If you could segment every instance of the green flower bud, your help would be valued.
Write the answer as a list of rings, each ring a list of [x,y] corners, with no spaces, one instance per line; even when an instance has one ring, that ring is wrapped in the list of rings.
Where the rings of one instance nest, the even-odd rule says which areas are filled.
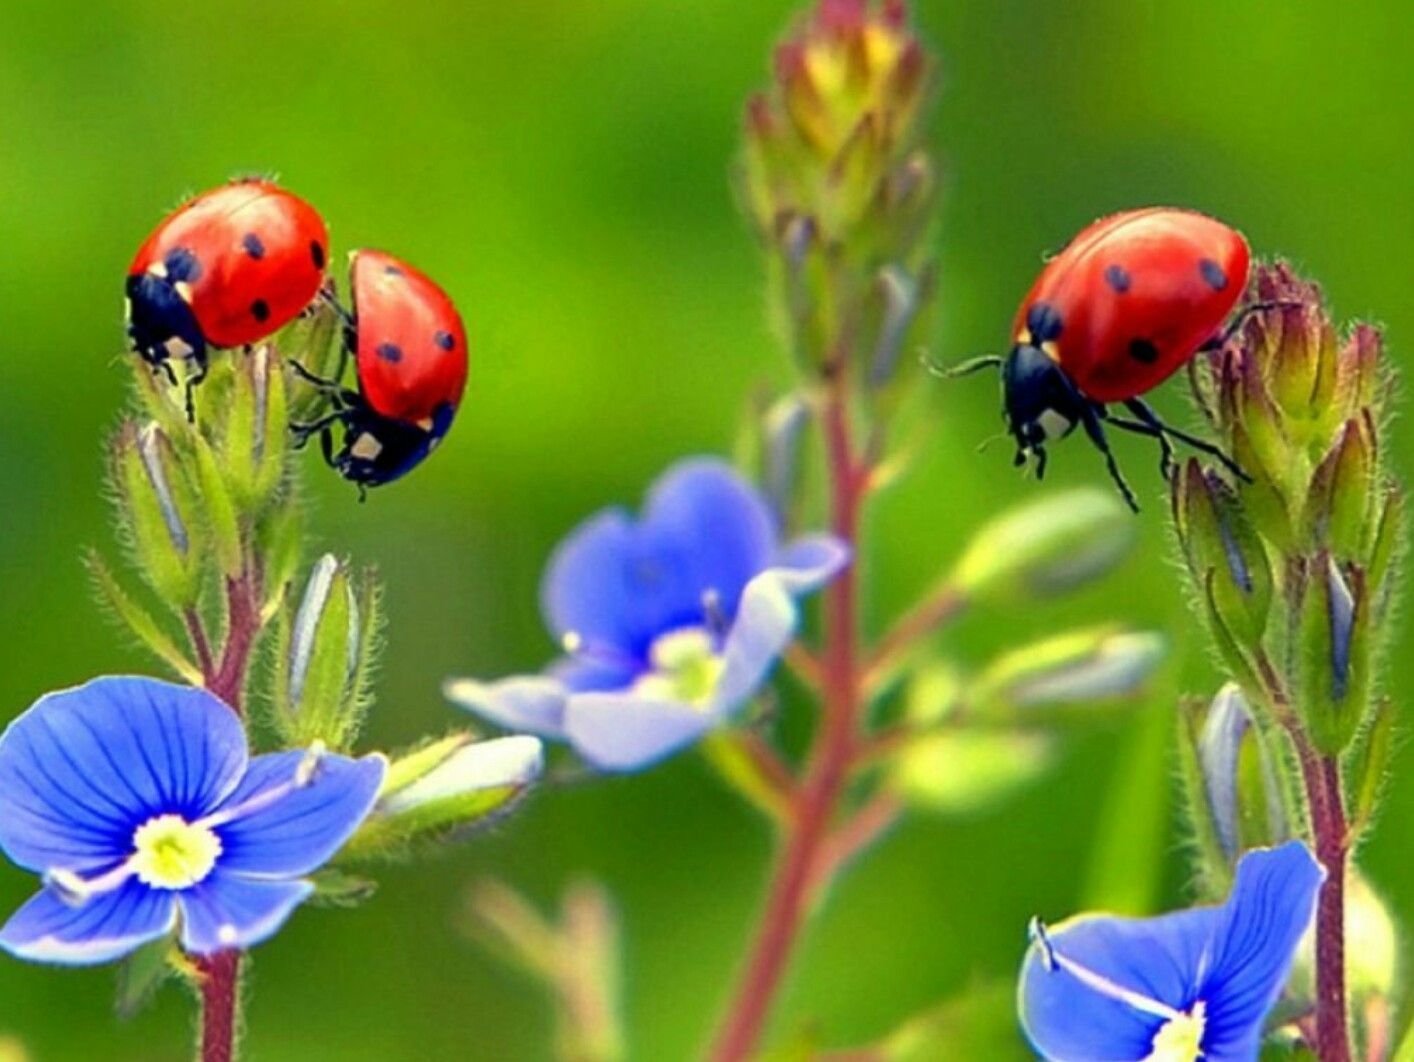
[[[1376,430],[1368,409],[1363,414],[1346,421],[1313,476],[1306,509],[1307,534],[1311,542],[1329,547],[1336,558],[1342,561],[1362,561],[1371,538],[1375,488],[1379,481]]]
[[[1210,596],[1213,615],[1226,637],[1247,648],[1261,643],[1272,601],[1272,577],[1266,551],[1233,490],[1216,474],[1190,459],[1174,483],[1172,497],[1176,530],[1194,580]]]
[[[289,630],[276,698],[284,738],[293,745],[322,741],[335,750],[349,747],[361,718],[360,660],[364,648],[359,607],[348,566],[327,553],[315,565]]]
[[[1287,838],[1288,832],[1276,769],[1259,730],[1254,726],[1251,711],[1238,685],[1229,682],[1214,698],[1197,739],[1197,754],[1203,778],[1207,806],[1227,861],[1233,864],[1242,852],[1254,847],[1272,846]]]
[[[949,813],[970,813],[990,807],[1040,777],[1054,760],[1055,744],[1051,735],[1030,731],[943,729],[911,738],[894,758],[889,783],[908,803],[921,809]]]
[[[1043,706],[1088,705],[1132,696],[1139,692],[1165,653],[1164,639],[1157,634],[1121,631],[1110,626],[1070,632],[1033,643],[1000,656],[990,664],[972,686],[968,701],[984,712],[989,705],[1006,709],[1025,709]]]
[[[155,592],[171,605],[180,608],[191,607],[197,600],[206,545],[203,523],[198,512],[196,495],[168,435],[153,422],[140,430],[131,421],[121,428],[114,444],[114,480],[118,490],[124,524],[131,537],[131,543],[138,567]]]
[[[276,344],[285,366],[297,361],[309,374],[322,378],[333,378],[338,371],[343,355],[344,321],[332,300],[323,296],[334,294],[331,281],[317,299],[298,317],[279,333]],[[308,385],[298,385],[288,390],[289,421],[303,421],[311,419],[324,409],[326,400],[320,392]]]
[[[1015,507],[983,526],[955,567],[947,582],[964,597],[995,602],[1016,602],[1063,593],[1094,579],[1111,569],[1129,549],[1134,537],[1134,521],[1112,492],[1089,487],[1061,492]]]
[[[769,406],[762,417],[762,481],[764,493],[780,519],[785,522],[794,511],[800,485],[801,455],[805,433],[811,418],[810,406],[799,394],[792,392],[783,396]]]
[[[418,840],[451,838],[469,828],[486,822],[494,815],[505,811],[538,780],[543,770],[543,746],[537,738],[519,735],[475,743],[470,734],[460,733],[393,761],[374,810],[343,852],[348,858],[362,858],[393,853]]]
[[[259,509],[271,500],[281,485],[288,442],[288,415],[285,376],[278,356],[269,344],[262,344],[237,363],[226,418],[226,430],[221,452],[226,477],[236,504],[243,510]]]
[[[1352,565],[1342,569],[1328,552],[1323,551],[1293,571],[1299,623],[1296,652],[1297,680],[1296,706],[1317,748],[1328,756],[1342,753],[1358,732],[1368,700],[1369,685],[1370,629],[1364,571]]]
[[[1341,353],[1339,361],[1333,413],[1342,420],[1357,416],[1361,410],[1376,408],[1381,398],[1382,337],[1378,330],[1367,324],[1358,324],[1351,332]]]

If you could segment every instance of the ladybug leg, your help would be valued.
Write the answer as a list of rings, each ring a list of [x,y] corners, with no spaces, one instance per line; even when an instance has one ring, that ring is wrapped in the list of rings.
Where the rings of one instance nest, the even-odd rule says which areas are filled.
[[[1154,410],[1139,398],[1127,400],[1125,405],[1144,425],[1143,434],[1154,433],[1164,440],[1169,438],[1176,439],[1218,461],[1232,474],[1245,482],[1252,482],[1251,478],[1234,459],[1213,443],[1173,427],[1162,420]],[[1170,456],[1168,461],[1172,462],[1171,449],[1169,444]],[[1125,427],[1121,422],[1115,422],[1118,426]]]
[[[1299,300],[1264,300],[1250,303],[1240,308],[1229,324],[1219,333],[1215,335],[1198,348],[1198,352],[1210,352],[1222,349],[1236,334],[1251,315],[1269,310],[1299,307],[1303,305]]]
[[[331,450],[331,425],[344,420],[347,411],[340,409],[311,422],[291,423],[289,428],[295,437],[294,448],[302,449],[314,435],[319,434],[327,457]]]
[[[197,370],[186,378],[184,389],[184,404],[187,419],[189,423],[195,423],[194,392],[196,387],[208,377],[209,365],[204,357],[196,360]]]
[[[1088,406],[1082,411],[1081,421],[1092,444],[1104,455],[1108,471],[1126,503],[1133,512],[1138,513],[1140,508],[1133,491],[1125,479],[1111,450],[1103,425],[1100,410],[1094,406]]]
[[[1004,363],[1004,359],[997,355],[985,355],[951,366],[946,366],[925,355],[920,360],[930,374],[943,378],[952,378],[966,376],[982,370],[993,368],[1000,369]]]

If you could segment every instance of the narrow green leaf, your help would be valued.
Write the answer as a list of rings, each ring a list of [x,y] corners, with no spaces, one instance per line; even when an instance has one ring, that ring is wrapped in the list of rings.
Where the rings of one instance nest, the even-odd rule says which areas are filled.
[[[126,1020],[133,1017],[146,1007],[166,980],[174,974],[170,959],[176,944],[171,936],[166,936],[144,945],[128,956],[118,967],[115,1009],[119,1018]]]
[[[85,563],[101,600],[141,642],[150,651],[176,672],[183,680],[193,685],[200,685],[204,679],[199,667],[185,655],[177,645],[162,629],[159,623],[123,589],[102,558],[92,550],[85,558]]]
[[[192,432],[192,436],[198,483],[217,559],[224,574],[229,578],[236,578],[243,572],[244,563],[239,523],[232,499],[212,450],[200,433]]]
[[[1355,773],[1356,787],[1351,819],[1351,833],[1357,837],[1368,826],[1378,805],[1389,769],[1394,746],[1395,726],[1395,713],[1388,699],[1382,699],[1376,706],[1373,720],[1363,740],[1359,765]]]
[[[319,907],[350,908],[359,906],[371,899],[378,889],[378,883],[374,880],[333,868],[325,868],[310,876],[310,880],[316,888],[309,902]]]

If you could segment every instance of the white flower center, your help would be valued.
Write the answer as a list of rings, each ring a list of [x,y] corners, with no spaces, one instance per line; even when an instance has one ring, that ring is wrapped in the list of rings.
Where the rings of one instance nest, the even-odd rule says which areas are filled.
[[[212,828],[201,823],[190,823],[177,814],[165,814],[152,819],[137,829],[133,837],[134,853],[129,864],[132,873],[143,883],[153,888],[171,890],[186,889],[203,881],[211,874],[222,851],[221,840]]]
[[[1189,1012],[1180,1014],[1166,1021],[1156,1034],[1152,1042],[1150,1055],[1146,1056],[1145,1062],[1196,1062],[1203,1057],[1202,1042],[1206,1024],[1205,1003],[1199,1000]]]
[[[653,669],[637,679],[632,688],[634,695],[678,701],[697,708],[707,708],[725,666],[724,660],[716,651],[711,633],[703,627],[691,627],[670,632],[657,638],[650,648],[649,659]]]

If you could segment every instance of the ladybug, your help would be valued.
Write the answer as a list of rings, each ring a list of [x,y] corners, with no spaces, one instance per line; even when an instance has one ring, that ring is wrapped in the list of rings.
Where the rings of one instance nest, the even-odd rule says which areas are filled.
[[[327,464],[364,490],[403,477],[429,455],[449,430],[462,396],[469,368],[465,327],[451,299],[433,280],[407,263],[381,251],[361,250],[352,254],[350,268],[352,311],[345,319],[343,356],[335,380],[324,380],[295,365],[296,371],[327,394],[334,408],[315,422],[292,426],[301,444],[318,432]],[[357,391],[344,388],[339,382],[350,354],[356,367]],[[341,448],[336,453],[331,430],[341,424],[345,432]]]
[[[1141,396],[1158,386],[1201,350],[1217,348],[1231,332],[1223,327],[1246,288],[1250,262],[1249,246],[1240,232],[1206,215],[1184,209],[1152,207],[1110,215],[1087,227],[1047,264],[1019,307],[1013,326],[1013,345],[1007,357],[986,356],[956,367],[949,376],[991,367],[1000,368],[1007,426],[1017,445],[1016,466],[1035,454],[1038,479],[1045,474],[1047,442],[1065,437],[1079,425],[1106,459],[1108,470],[1130,508],[1139,509],[1110,449],[1104,425],[1156,438],[1161,446],[1161,466],[1166,477],[1173,468],[1173,439],[1216,457],[1236,475],[1246,478],[1239,467],[1216,446],[1164,423]],[[1108,406],[1121,403],[1131,417],[1113,417]]]
[[[188,383],[188,407],[191,387],[207,375],[208,350],[241,346],[257,342],[284,326],[312,302],[323,281],[328,244],[326,224],[310,204],[265,179],[240,179],[189,200],[161,222],[140,247],[127,273],[127,331],[134,350],[155,369],[162,368],[175,383],[171,359],[186,358],[196,366]]]

